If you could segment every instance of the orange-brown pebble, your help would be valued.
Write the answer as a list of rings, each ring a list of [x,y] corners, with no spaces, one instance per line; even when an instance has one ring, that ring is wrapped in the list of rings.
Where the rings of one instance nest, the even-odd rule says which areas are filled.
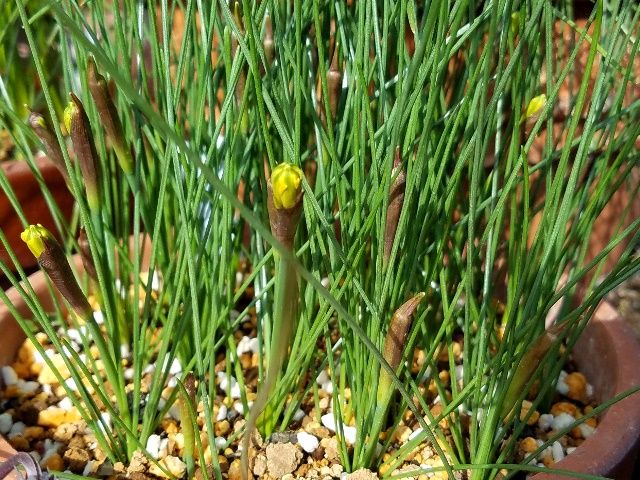
[[[27,439],[22,435],[16,435],[9,439],[9,442],[13,448],[19,451],[25,451],[29,450],[29,443]]]
[[[568,402],[556,402],[551,408],[550,413],[556,417],[562,413],[567,413],[575,418],[578,414],[578,410],[577,406],[572,403]]]
[[[545,456],[543,459],[543,464],[544,462],[545,467],[549,467],[553,465],[555,462],[552,456],[550,454],[549,456]]]
[[[174,433],[172,434],[178,433],[179,429],[176,421],[172,419],[163,419],[161,422],[161,426],[164,431],[169,434]]]
[[[38,415],[38,425],[45,427],[57,427],[64,423],[72,423],[81,420],[81,417],[78,411],[74,408],[68,411],[61,408],[52,406],[40,411]]]
[[[52,471],[64,471],[64,462],[60,454],[54,453],[44,461],[42,466],[47,470]]]
[[[55,354],[50,357],[53,366],[53,370],[48,364],[44,364],[38,378],[38,382],[42,384],[57,384],[58,380],[54,372],[54,370],[61,375],[62,379],[66,379],[71,376],[69,370],[64,362],[63,357],[59,354]]]
[[[568,397],[573,400],[580,401],[584,401],[586,398],[586,392],[587,382],[585,377],[582,373],[578,372],[574,372],[567,375],[564,381],[568,388],[567,398]]]
[[[531,453],[535,451],[538,447],[538,445],[536,441],[533,437],[527,437],[520,441],[520,448],[523,452],[527,453]]]
[[[529,413],[533,403],[527,400],[523,400],[522,407],[520,413],[520,420],[523,421]],[[537,424],[540,414],[537,410],[533,411],[527,420],[527,425],[531,426]]]
[[[14,398],[18,398],[21,394],[22,393],[20,389],[17,385],[10,385],[6,387],[2,393],[2,397],[9,399]]]
[[[17,360],[19,361],[14,362],[11,366],[18,376],[20,378],[25,379],[29,378],[31,374],[30,363],[27,363],[21,360]]]
[[[580,426],[577,426],[573,428],[570,433],[571,437],[575,439],[579,439],[582,438],[582,430],[578,427]]]
[[[29,426],[24,429],[24,430],[23,434],[26,439],[31,440],[38,439],[42,437],[44,433],[44,428],[43,428],[39,426]]]

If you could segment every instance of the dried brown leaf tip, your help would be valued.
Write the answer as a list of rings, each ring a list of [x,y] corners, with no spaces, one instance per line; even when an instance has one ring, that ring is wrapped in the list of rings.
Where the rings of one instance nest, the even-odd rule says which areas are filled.
[[[87,64],[88,85],[99,116],[118,159],[119,164],[125,173],[131,174],[133,170],[133,162],[130,149],[125,139],[121,122],[111,96],[109,90],[106,80],[98,71],[94,60],[90,58]]]
[[[69,184],[69,178],[61,148],[54,134],[48,126],[44,117],[40,114],[36,112],[31,112],[28,119],[29,123],[34,132],[43,144],[45,153],[52,162],[64,177],[65,181]]]
[[[98,159],[94,143],[93,136],[88,118],[81,102],[75,94],[70,93],[71,99],[64,112],[64,121],[66,129],[70,134],[78,163],[79,163],[85,185],[88,205],[92,211],[98,211],[100,199],[98,176]]]
[[[399,147],[395,151],[394,166],[392,172],[392,183],[389,192],[389,201],[387,209],[384,242],[384,264],[386,265],[389,261],[395,237],[400,215],[403,207],[406,181],[406,175],[403,169],[402,164]]]

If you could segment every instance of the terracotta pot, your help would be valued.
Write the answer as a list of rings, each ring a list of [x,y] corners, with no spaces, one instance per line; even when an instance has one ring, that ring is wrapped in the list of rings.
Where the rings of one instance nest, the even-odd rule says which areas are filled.
[[[640,384],[640,372],[637,368],[640,358],[640,346],[629,328],[620,318],[610,305],[604,303],[598,310],[577,346],[574,357],[579,367],[587,376],[594,389],[598,401],[602,402],[629,388]],[[558,464],[558,468],[599,475],[612,476],[618,480],[630,479],[640,440],[640,392],[612,406],[602,417],[595,434],[588,439],[573,453]],[[11,315],[5,303],[0,305],[0,330],[3,340],[0,344],[0,366],[11,363],[25,337]],[[44,273],[39,270],[28,278],[45,309],[52,309],[53,301],[49,294]],[[29,309],[14,287],[7,291],[9,300],[20,314],[26,317],[30,315]],[[15,452],[5,439],[0,436],[0,463]],[[533,477],[537,480],[565,479],[570,478],[545,474],[539,474]],[[72,260],[78,271],[82,272],[82,262],[77,254]]]
[[[40,187],[32,171],[25,161],[6,161],[0,165],[10,184],[26,216],[29,223],[40,223],[52,232],[57,232],[53,218]],[[36,260],[20,238],[20,233],[24,230],[23,226],[6,194],[0,190],[0,228],[6,236],[22,267],[28,269],[37,265]],[[70,219],[74,201],[61,174],[47,157],[41,156],[36,158],[36,164],[48,188],[66,220]],[[0,244],[0,260],[9,266],[13,265],[5,248]]]
[[[592,321],[578,342],[574,351],[574,358],[581,371],[585,374],[594,388],[594,393],[598,402],[603,402],[624,391],[640,385],[640,371],[637,367],[640,360],[640,346],[629,326],[620,318],[615,310],[607,303],[603,303],[598,309]],[[570,455],[554,466],[555,468],[595,475],[599,475],[621,480],[632,479],[634,467],[640,446],[640,391],[613,405],[602,416],[595,433]],[[532,479],[539,480],[565,480],[572,477],[552,474],[536,474]]]

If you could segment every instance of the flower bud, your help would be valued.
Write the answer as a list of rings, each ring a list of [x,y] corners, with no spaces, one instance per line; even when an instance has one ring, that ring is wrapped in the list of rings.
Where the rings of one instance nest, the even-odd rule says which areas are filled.
[[[101,121],[111,142],[121,167],[126,174],[131,174],[133,170],[133,163],[130,150],[124,137],[122,126],[117,111],[110,95],[106,80],[97,70],[95,62],[91,57],[87,64],[88,82],[89,88]]]
[[[527,106],[525,113],[525,120],[537,114],[544,106],[546,102],[546,94],[541,94],[531,99]]]
[[[275,168],[272,173],[271,180],[274,204],[277,209],[291,209],[297,204],[302,193],[301,185],[301,181],[303,174],[301,169],[291,164],[283,163]]]
[[[97,280],[97,274],[94,263],[86,233],[85,229],[81,227],[80,233],[78,238],[78,242],[79,252],[86,272],[93,280]]]
[[[303,171],[293,164],[281,163],[272,171],[268,184],[268,207],[271,230],[274,236],[288,248],[292,249],[296,230],[302,211],[302,200],[303,194],[301,182],[303,177]]]
[[[65,126],[70,133],[77,159],[79,163],[86,189],[87,199],[89,207],[92,211],[97,211],[99,207],[99,201],[100,197],[99,193],[98,174],[98,159],[88,118],[81,102],[72,92],[71,95],[71,100],[65,110],[64,115]]]
[[[35,112],[31,112],[28,121],[34,132],[43,144],[46,155],[61,173],[68,185],[69,181],[68,174],[60,146],[56,138],[47,125],[43,116]]]
[[[425,297],[425,292],[420,292],[406,302],[395,311],[392,317],[385,341],[383,353],[383,357],[394,371],[397,370],[401,362],[407,338],[412,322],[413,314],[421,301]],[[392,382],[392,378],[385,368],[380,370],[377,397],[379,402],[386,402],[391,391]]]
[[[338,52],[337,48],[334,52],[331,64],[328,72],[327,73],[327,78],[328,96],[330,111],[333,120],[336,119],[340,97],[342,86],[342,73],[339,68],[338,57]]]
[[[392,172],[392,179],[395,177],[389,191],[389,201],[387,209],[384,243],[384,248],[383,257],[385,266],[390,258],[392,248],[395,238],[396,231],[403,205],[406,180],[406,175],[402,167],[402,162],[400,156],[400,150],[398,146],[395,153],[394,166]]]
[[[263,46],[267,62],[269,65],[272,64],[275,52],[272,23],[270,16],[266,14],[265,21],[265,36],[263,42]]]
[[[45,250],[44,239],[45,238],[51,235],[49,231],[40,224],[30,225],[19,235],[37,260]]]
[[[84,318],[92,315],[91,307],[77,282],[62,248],[50,232],[41,225],[31,225],[21,233],[21,238],[26,244],[37,260],[40,267],[44,270],[60,293],[78,315]]]

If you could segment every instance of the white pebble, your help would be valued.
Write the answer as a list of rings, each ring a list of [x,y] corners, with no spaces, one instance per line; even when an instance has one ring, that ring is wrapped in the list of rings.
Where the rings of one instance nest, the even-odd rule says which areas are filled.
[[[82,338],[79,331],[77,329],[73,328],[69,328],[66,332],[66,334],[70,340],[71,340],[78,343],[82,343]]]
[[[17,422],[12,425],[12,426],[7,436],[10,439],[16,436],[23,434],[26,426],[23,422]]]
[[[577,447],[567,447],[566,452],[567,456],[568,455],[572,453],[576,450]]]
[[[310,453],[314,452],[317,448],[319,444],[318,438],[313,435],[306,432],[301,432],[297,434],[297,439],[298,443],[302,448],[305,452]]]
[[[541,430],[546,431],[550,430],[552,426],[554,418],[552,414],[541,414],[538,421],[538,426]]]
[[[331,381],[326,381],[328,382],[323,383],[321,387],[322,389],[323,390],[329,394],[333,393],[333,385]]]
[[[158,272],[154,270],[152,275],[151,286],[152,290],[156,291],[156,292],[160,291],[162,283],[162,280]]]
[[[323,287],[328,289],[330,284],[328,277],[323,277],[321,280],[321,284]]]
[[[329,377],[327,372],[324,370],[322,370],[316,379],[317,384],[321,386],[328,381],[329,381]]]
[[[347,444],[354,445],[356,442],[357,432],[356,427],[350,426],[343,426],[343,432],[345,440]]]
[[[556,385],[556,389],[559,394],[565,395],[569,392],[569,388],[565,381],[566,376],[568,375],[566,371],[562,370],[559,375],[558,381]]]
[[[587,383],[586,388],[586,395],[587,399],[589,399],[593,397],[594,392],[593,387],[591,384]]]
[[[146,449],[149,453],[154,459],[158,459],[160,450],[161,438],[158,434],[151,434],[147,440]]]
[[[414,431],[410,434],[408,438],[410,442],[412,440],[421,434],[422,434],[423,430],[422,428],[418,428],[418,429]]]
[[[6,435],[11,429],[13,422],[12,416],[8,413],[4,413],[0,414],[0,434]]]
[[[124,378],[127,380],[132,380],[134,376],[134,369],[132,368],[126,368],[124,372]]]
[[[2,377],[5,385],[8,386],[15,385],[18,381],[18,377],[14,369],[10,366],[6,366],[2,367]]]
[[[78,388],[76,383],[74,379],[73,378],[69,378],[64,381],[64,382],[67,387],[71,390],[74,391],[78,391]],[[65,397],[65,401],[67,399],[69,399]]]
[[[304,411],[301,409],[297,409],[295,413],[294,412],[293,420],[297,422],[302,420],[305,416],[306,415]]]
[[[336,427],[335,420],[333,413],[327,413],[321,417],[321,423],[327,428],[331,431],[335,432],[336,431]]]
[[[70,398],[69,397],[65,397],[58,403],[58,407],[66,411],[68,411],[72,410],[73,406],[73,404]]]
[[[40,388],[40,384],[38,382],[34,381],[25,381],[21,379],[19,379],[18,384],[18,388],[21,394],[30,394],[34,393]]]
[[[223,420],[226,419],[228,410],[226,406],[225,405],[221,405],[218,411],[218,413],[216,417],[216,421],[218,421],[218,422]]]
[[[572,424],[575,420],[572,416],[564,412],[553,418],[552,426],[553,430],[560,430],[566,428]]]
[[[144,375],[148,374],[152,374],[154,373],[156,368],[155,364],[149,364],[143,369],[143,373]]]
[[[104,317],[102,311],[97,310],[99,311],[93,311],[93,317],[95,321],[98,325],[100,325],[104,324]]]
[[[42,387],[43,392],[47,395],[50,396],[53,394],[52,386],[49,384],[43,384]]]
[[[558,462],[562,460],[565,456],[565,454],[562,445],[557,441],[555,441],[552,446],[552,455],[554,462]]]
[[[589,438],[593,433],[595,429],[591,426],[587,424],[583,423],[578,426],[581,432],[583,438]]]
[[[93,474],[94,465],[95,461],[93,460],[89,460],[85,466],[83,471],[82,474],[84,477],[89,476],[92,472]]]
[[[120,352],[121,358],[126,359],[130,357],[131,353],[129,344],[124,343],[120,345]]]
[[[160,443],[159,450],[159,458],[164,458],[168,456],[168,447],[169,439],[167,438],[163,438]]]
[[[464,374],[464,365],[462,364],[460,365],[456,365],[455,370],[455,378],[459,381],[463,380]]]
[[[167,387],[171,388],[175,388],[177,386],[178,382],[177,378],[175,377],[170,377],[167,383]]]
[[[245,414],[244,413],[244,406],[241,401],[240,403],[238,400],[238,402],[234,402],[233,407],[236,412],[241,415]]]
[[[169,373],[173,375],[177,375],[181,373],[182,371],[182,367],[180,362],[179,359],[175,358],[174,359],[169,370]]]
[[[223,437],[215,437],[214,441],[215,447],[219,450],[221,450],[225,448],[227,444],[227,440]]]
[[[247,353],[257,353],[259,348],[259,343],[257,337],[251,338],[247,336],[243,336],[243,337],[238,344],[237,348],[237,352],[238,356]]]
[[[111,430],[112,426],[112,423],[110,415],[108,412],[104,412],[100,414],[103,422],[103,424],[101,422],[101,428],[104,423],[106,427],[107,432]]]
[[[231,397],[232,398],[236,399],[241,397],[241,393],[240,386],[236,381],[232,386],[229,393]]]

